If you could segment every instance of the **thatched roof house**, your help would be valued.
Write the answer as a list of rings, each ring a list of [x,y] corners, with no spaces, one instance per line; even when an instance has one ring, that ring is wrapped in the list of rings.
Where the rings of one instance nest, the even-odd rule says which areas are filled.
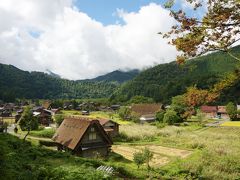
[[[55,134],[52,139],[59,144],[61,148],[70,150],[74,153],[78,155],[80,155],[84,157],[93,157],[97,155],[106,156],[110,150],[112,144],[113,144],[111,139],[105,131],[101,125],[98,120],[90,120],[86,118],[66,118],[62,123]]]
[[[156,117],[156,113],[162,110],[163,109],[163,105],[161,104],[135,104],[131,106],[131,111],[137,114],[140,118],[141,119],[139,119],[141,123],[146,122],[151,122],[155,121]]]

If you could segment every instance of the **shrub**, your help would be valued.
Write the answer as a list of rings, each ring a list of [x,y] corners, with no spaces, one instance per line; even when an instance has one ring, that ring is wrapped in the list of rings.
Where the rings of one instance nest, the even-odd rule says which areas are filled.
[[[138,167],[139,169],[140,165],[142,165],[143,164],[145,159],[144,160],[144,156],[142,152],[135,152],[133,155],[133,160],[136,164]]]
[[[55,122],[56,122],[58,126],[60,126],[64,119],[64,116],[61,114],[56,115],[54,116],[55,120]]]
[[[123,106],[119,109],[118,113],[120,118],[124,119],[128,119],[130,116],[131,112],[129,108],[125,106]]]
[[[174,110],[169,109],[169,111],[168,109],[164,115],[163,121],[166,123],[170,124],[168,125],[173,125],[174,123],[178,123],[180,120],[180,118]]]
[[[236,120],[237,118],[237,107],[233,104],[235,103],[229,102],[226,107],[226,110],[231,120]]]
[[[163,122],[165,111],[159,111],[161,112],[157,112],[156,116],[156,120],[159,122]]]

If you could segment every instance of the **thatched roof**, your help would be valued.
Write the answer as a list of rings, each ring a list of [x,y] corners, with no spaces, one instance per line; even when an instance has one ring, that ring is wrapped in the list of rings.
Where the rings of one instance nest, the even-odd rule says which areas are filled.
[[[105,137],[106,142],[108,142],[111,146],[112,142],[110,138],[104,130],[102,126],[100,124],[98,120],[91,120],[87,118],[66,118],[62,123],[55,134],[52,139],[56,142],[63,145],[64,146],[68,147],[70,149],[74,150],[79,143],[86,132],[88,128],[94,124],[96,125],[97,129],[101,134],[104,139]]]
[[[131,110],[141,116],[143,115],[154,114],[161,110],[162,105],[160,104],[134,104],[133,106],[132,104]]]

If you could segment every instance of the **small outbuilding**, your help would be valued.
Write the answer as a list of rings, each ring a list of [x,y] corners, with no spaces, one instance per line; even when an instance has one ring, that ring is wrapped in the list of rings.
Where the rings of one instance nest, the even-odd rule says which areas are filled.
[[[140,118],[140,123],[147,123],[145,122],[149,123],[154,122],[156,119],[156,115],[154,114],[148,114],[146,115],[142,115]]]
[[[90,120],[86,118],[66,118],[57,130],[55,134],[52,139],[59,144],[59,149],[66,149],[70,150],[75,154],[84,157],[86,157],[107,156],[110,151],[111,147],[113,143],[111,139],[107,133],[104,130],[102,126],[99,122],[98,120]]]
[[[119,133],[119,124],[111,120],[107,119],[99,119],[99,121],[102,126],[106,132],[111,138],[117,136]]]

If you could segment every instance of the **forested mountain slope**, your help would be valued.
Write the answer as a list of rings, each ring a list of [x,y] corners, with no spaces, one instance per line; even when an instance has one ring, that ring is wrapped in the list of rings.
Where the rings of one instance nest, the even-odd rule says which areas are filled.
[[[115,82],[110,82],[96,81],[92,82],[86,81],[72,81],[54,77],[50,75],[40,72],[33,72],[23,71],[11,65],[0,64],[0,99],[7,101],[14,101],[15,98],[40,99],[68,98],[93,98],[108,97],[120,85]]]
[[[111,99],[115,101],[127,101],[132,97],[136,95],[140,95],[150,97],[159,102],[169,103],[172,97],[184,93],[187,87],[196,85],[199,88],[207,89],[217,82],[223,78],[225,74],[236,70],[239,62],[231,57],[225,53],[221,52],[216,52],[191,60],[187,61],[185,65],[178,65],[175,61],[167,64],[161,64],[152,68],[146,70],[142,72],[132,80],[131,80],[126,83],[118,90],[112,95]],[[236,55],[240,56],[240,46],[239,46],[232,49],[232,52]],[[238,88],[233,87],[231,92],[232,94],[227,96],[233,97],[236,92]]]

